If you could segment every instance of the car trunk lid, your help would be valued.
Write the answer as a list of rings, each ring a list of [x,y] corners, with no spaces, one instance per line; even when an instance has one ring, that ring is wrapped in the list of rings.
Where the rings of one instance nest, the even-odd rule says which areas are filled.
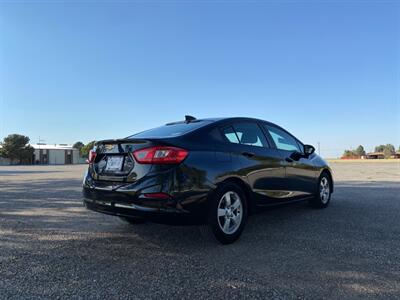
[[[153,146],[155,142],[151,140],[143,139],[120,139],[116,140],[104,140],[97,143],[94,150],[96,152],[96,156],[92,164],[92,174],[96,180],[112,181],[133,182],[141,178],[150,172],[151,168],[151,165],[145,165],[137,163],[133,155],[133,151],[140,149]]]

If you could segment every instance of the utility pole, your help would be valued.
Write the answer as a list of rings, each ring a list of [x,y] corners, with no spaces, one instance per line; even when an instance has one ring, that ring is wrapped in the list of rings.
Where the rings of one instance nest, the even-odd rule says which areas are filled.
[[[320,148],[320,142],[318,142],[318,155],[320,156],[321,155]]]

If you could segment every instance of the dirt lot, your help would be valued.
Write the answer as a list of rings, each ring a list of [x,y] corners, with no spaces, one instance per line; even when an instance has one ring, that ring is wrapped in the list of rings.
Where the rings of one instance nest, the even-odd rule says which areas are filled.
[[[304,298],[311,299],[332,298],[336,299],[367,298],[395,299],[400,297],[400,163],[332,163],[337,184],[330,208],[323,210],[310,209],[305,203],[267,211],[251,217],[242,238],[236,244],[224,246],[211,242],[202,235],[198,227],[180,227],[147,223],[135,226],[125,224],[117,218],[88,211],[81,206],[80,186],[83,172],[86,166],[0,167],[0,298],[143,298],[195,298],[199,299],[222,298],[268,298],[283,299]]]

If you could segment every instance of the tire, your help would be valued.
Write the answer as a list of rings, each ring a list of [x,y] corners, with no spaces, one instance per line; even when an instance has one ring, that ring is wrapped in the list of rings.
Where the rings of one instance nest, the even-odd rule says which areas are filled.
[[[121,220],[125,222],[133,225],[137,224],[141,224],[146,222],[146,220],[142,218],[138,217],[119,217]]]
[[[208,225],[215,237],[221,244],[229,244],[235,242],[240,236],[245,226],[247,218],[247,204],[245,194],[239,186],[233,183],[226,183],[218,188],[212,197],[207,220]]]
[[[332,192],[331,181],[329,175],[325,172],[323,173],[322,173],[318,181],[316,196],[310,201],[311,205],[315,208],[319,208],[320,209],[325,208],[329,205],[331,197]]]

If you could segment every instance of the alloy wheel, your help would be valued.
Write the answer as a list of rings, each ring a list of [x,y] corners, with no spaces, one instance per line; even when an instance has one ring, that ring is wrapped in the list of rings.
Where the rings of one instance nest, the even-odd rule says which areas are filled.
[[[240,226],[243,216],[243,210],[242,201],[238,194],[232,191],[227,191],[221,198],[218,205],[218,209],[217,213],[218,223],[222,231],[226,234],[232,234],[236,232]]]
[[[325,204],[329,201],[330,193],[330,188],[329,181],[326,177],[322,177],[321,181],[320,182],[320,199],[323,204]]]

